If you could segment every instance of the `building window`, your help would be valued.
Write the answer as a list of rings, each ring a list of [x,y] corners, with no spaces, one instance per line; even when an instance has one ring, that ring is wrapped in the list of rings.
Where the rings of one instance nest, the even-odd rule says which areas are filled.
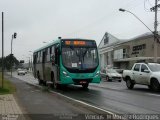
[[[123,58],[129,58],[127,51],[127,49],[123,49]]]
[[[106,33],[104,37],[104,45],[107,44],[108,44],[109,40],[108,33]]]
[[[116,60],[120,59],[123,59],[123,49],[118,49],[120,50],[115,50],[114,53],[114,59],[118,59]]]

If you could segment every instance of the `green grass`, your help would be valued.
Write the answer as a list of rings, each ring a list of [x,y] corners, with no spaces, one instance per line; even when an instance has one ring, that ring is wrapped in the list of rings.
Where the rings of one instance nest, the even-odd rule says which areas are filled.
[[[0,71],[0,95],[7,94],[11,94],[15,92],[16,92],[16,87],[8,80],[4,78],[3,85],[3,89],[2,86],[2,74]]]

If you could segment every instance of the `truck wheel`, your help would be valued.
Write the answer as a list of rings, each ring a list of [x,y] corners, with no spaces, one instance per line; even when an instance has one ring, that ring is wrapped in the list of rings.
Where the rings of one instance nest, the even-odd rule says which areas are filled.
[[[126,85],[128,89],[133,89],[134,85],[134,84],[129,77],[126,81]]]
[[[160,89],[160,85],[158,81],[158,80],[155,79],[151,81],[151,86],[152,90],[157,91]]]

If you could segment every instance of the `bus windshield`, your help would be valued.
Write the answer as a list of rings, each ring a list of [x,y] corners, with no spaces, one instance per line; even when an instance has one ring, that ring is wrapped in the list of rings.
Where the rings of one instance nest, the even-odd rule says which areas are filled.
[[[71,46],[63,46],[62,49],[62,57],[63,65],[67,68],[75,70],[75,69],[78,70],[84,70],[95,69],[98,65],[98,55],[97,48],[95,47],[84,47],[78,46],[80,47],[76,46],[77,47]]]

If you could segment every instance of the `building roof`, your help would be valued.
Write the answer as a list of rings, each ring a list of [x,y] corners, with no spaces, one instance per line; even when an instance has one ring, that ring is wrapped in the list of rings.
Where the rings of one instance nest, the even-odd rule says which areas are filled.
[[[101,41],[99,45],[98,44],[98,48],[108,47],[107,46],[109,45],[114,44],[118,42],[120,42],[120,40],[114,36],[107,32],[106,32]]]
[[[104,45],[102,46],[102,43],[104,41],[104,37],[102,39],[98,47],[99,49],[103,49],[103,48],[110,47],[110,46],[118,45],[123,43],[126,43],[126,42],[133,41],[133,40],[145,39],[145,38],[153,37],[154,36],[153,33],[149,32],[143,34],[141,35],[139,35],[135,37],[130,39],[122,40],[122,39],[115,38],[118,40],[114,42],[110,43],[106,45]],[[160,31],[158,32],[159,35]],[[106,34],[106,33],[105,33]],[[108,33],[109,34],[109,33]],[[111,35],[111,34],[110,34]],[[104,36],[105,36],[105,35]]]

